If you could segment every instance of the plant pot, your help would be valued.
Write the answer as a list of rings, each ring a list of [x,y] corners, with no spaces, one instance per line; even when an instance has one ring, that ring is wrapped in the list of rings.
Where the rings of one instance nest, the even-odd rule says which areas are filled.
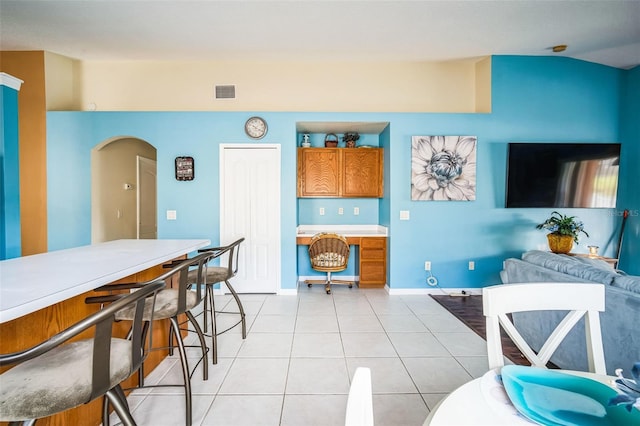
[[[569,235],[555,234],[551,233],[546,235],[547,237],[550,250],[554,253],[561,254],[565,254],[570,252],[573,246],[574,241],[573,236]]]

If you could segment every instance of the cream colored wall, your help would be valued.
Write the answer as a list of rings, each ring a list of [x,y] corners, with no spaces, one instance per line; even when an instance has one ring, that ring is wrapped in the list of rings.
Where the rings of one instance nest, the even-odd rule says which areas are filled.
[[[491,57],[487,57],[475,63],[476,93],[476,98],[475,111],[479,113],[491,113]]]
[[[95,243],[124,238],[137,238],[137,203],[136,193],[137,171],[137,155],[156,160],[156,151],[154,147],[141,140],[133,138],[124,138],[113,141],[109,141],[95,148],[92,152],[92,242]],[[123,187],[126,182],[133,185],[132,190],[125,190]]]
[[[476,94],[490,91],[490,75],[486,74],[487,65],[476,66],[480,59],[432,63],[380,63],[208,62],[86,61],[81,64],[81,110],[94,109],[105,111],[240,111],[381,112],[476,112],[479,103]],[[228,84],[236,85],[236,99],[214,100],[214,86]],[[482,109],[486,107],[483,96]]]
[[[81,92],[81,62],[76,60],[49,52],[45,52],[45,79],[46,101],[46,107],[48,111],[70,111],[82,109]]]

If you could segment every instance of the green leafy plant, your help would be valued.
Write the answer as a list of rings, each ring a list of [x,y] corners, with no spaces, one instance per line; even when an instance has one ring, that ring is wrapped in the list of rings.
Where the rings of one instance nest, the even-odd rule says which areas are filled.
[[[588,238],[588,234],[584,229],[584,225],[582,221],[577,220],[575,216],[571,216],[563,215],[556,211],[553,211],[550,217],[542,223],[537,225],[536,228],[548,230],[550,233],[560,235],[567,235],[572,236],[575,243],[578,244],[579,234],[584,233]]]
[[[359,140],[360,136],[358,132],[345,132],[342,139],[343,139],[343,142],[355,142]]]

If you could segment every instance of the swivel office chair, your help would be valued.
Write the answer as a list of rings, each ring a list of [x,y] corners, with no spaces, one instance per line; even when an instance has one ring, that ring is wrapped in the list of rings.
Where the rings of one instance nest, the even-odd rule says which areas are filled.
[[[309,288],[314,284],[324,284],[326,293],[331,294],[331,284],[342,284],[347,285],[352,288],[354,281],[332,279],[331,273],[343,271],[347,269],[350,250],[349,246],[345,237],[334,233],[319,233],[312,237],[308,251],[312,268],[317,271],[326,272],[327,276],[325,280],[305,280]]]

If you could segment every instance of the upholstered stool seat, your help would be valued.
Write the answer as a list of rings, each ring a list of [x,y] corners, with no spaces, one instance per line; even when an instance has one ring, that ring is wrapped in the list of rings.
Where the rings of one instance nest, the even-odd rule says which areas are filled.
[[[206,283],[211,285],[220,282],[222,282],[230,278],[230,274],[228,268],[226,267],[212,266],[208,266],[205,275]],[[190,282],[195,282],[197,275],[196,271],[189,271],[189,278],[188,278]]]
[[[0,390],[0,418],[5,421],[20,421],[26,419],[34,419],[48,416],[52,413],[61,412],[83,404],[91,400],[92,384],[93,340],[85,340],[57,347],[41,356],[18,365],[2,375]],[[129,377],[133,369],[131,354],[131,341],[125,339],[111,338],[111,347],[109,389],[114,387]]]
[[[152,316],[155,320],[163,319],[167,319],[175,316],[181,313],[178,304],[180,289],[175,289],[167,288],[158,293],[156,300],[155,307],[150,303],[145,303],[143,319],[148,322]],[[186,301],[185,306],[187,310],[191,310],[201,302],[198,298],[195,291],[189,291],[185,293]],[[128,308],[120,311],[116,314],[116,320],[132,320],[134,312],[132,308]]]

